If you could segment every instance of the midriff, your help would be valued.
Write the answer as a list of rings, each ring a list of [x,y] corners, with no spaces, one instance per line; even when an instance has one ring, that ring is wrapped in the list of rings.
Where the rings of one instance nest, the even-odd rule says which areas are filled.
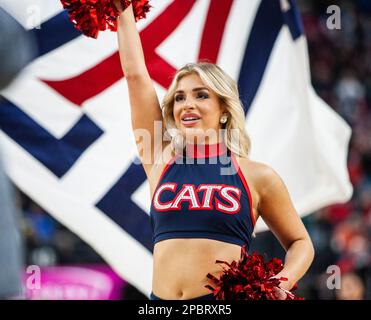
[[[241,248],[239,245],[215,240],[199,238],[175,238],[157,242],[154,247],[153,256],[153,275],[152,292],[162,299],[168,300],[189,299],[212,293],[204,286],[208,284],[215,287],[212,281],[205,276],[210,273],[219,278],[223,270],[222,265],[214,262],[220,260],[230,262],[239,260],[241,252]]]

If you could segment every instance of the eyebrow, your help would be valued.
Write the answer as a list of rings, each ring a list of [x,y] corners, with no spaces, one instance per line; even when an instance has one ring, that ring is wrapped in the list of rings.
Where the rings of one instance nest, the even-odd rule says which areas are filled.
[[[200,90],[205,90],[209,91],[210,90],[206,87],[199,87],[192,89],[193,92],[202,91]],[[184,93],[184,90],[179,90],[175,91],[175,95],[177,93]]]

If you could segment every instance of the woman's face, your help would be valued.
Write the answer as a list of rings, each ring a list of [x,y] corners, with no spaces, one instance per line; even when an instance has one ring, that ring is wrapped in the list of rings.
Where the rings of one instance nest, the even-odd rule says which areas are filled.
[[[173,114],[177,128],[181,131],[182,135],[186,138],[187,142],[194,143],[217,143],[220,136],[220,119],[223,113],[218,96],[213,91],[208,89],[197,74],[192,74],[182,78],[178,83],[178,85],[174,95],[174,101]]]

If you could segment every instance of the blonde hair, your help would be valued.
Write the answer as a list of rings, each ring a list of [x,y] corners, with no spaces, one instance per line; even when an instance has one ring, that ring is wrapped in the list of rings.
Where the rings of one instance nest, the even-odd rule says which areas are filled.
[[[165,96],[162,103],[162,112],[165,126],[168,131],[173,132],[177,130],[173,114],[174,99],[174,95],[180,80],[184,77],[193,74],[197,74],[208,88],[215,92],[219,98],[222,105],[228,113],[228,119],[222,128],[224,129],[223,138],[225,144],[231,151],[241,157],[248,157],[251,146],[251,142],[245,128],[245,117],[243,105],[239,97],[238,88],[236,82],[217,65],[207,62],[202,62],[198,63],[189,63],[177,71]],[[171,135],[172,137],[172,144],[174,149],[176,149],[176,144],[173,139],[179,139],[179,135]],[[181,147],[184,148],[184,142]]]

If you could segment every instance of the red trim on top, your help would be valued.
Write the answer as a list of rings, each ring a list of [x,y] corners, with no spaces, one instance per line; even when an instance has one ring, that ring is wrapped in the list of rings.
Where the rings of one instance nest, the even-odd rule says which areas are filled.
[[[157,182],[157,183],[156,187],[152,196],[151,203],[151,204],[153,203],[153,199],[157,191],[159,185],[164,175],[173,162],[174,162],[179,155],[177,154],[173,156],[166,165],[161,174]]]
[[[250,215],[252,220],[253,226],[254,228],[256,223],[254,214],[253,213],[253,209],[251,193],[246,180],[241,170],[233,153],[231,151],[231,157],[234,165],[237,170],[239,176],[243,184],[248,196],[250,207]]]
[[[220,143],[210,144],[197,144],[187,143],[186,148],[186,155],[191,158],[202,158],[213,157],[224,154],[227,152],[227,148],[224,142],[218,142]]]

